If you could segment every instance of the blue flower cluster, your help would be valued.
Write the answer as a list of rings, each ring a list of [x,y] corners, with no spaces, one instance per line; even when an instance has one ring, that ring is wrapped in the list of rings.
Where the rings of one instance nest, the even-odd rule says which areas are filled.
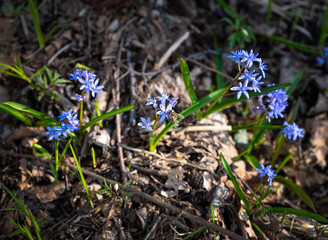
[[[77,118],[77,114],[72,111],[72,109],[68,110],[70,111],[62,111],[62,115],[59,116],[59,118],[61,122],[61,127],[55,126],[51,127],[47,126],[48,132],[45,132],[46,135],[49,135],[49,141],[51,141],[54,137],[56,140],[60,140],[59,138],[60,136],[64,136],[66,138],[68,133],[71,133],[75,131],[75,130],[79,130],[79,121]],[[65,118],[67,121],[67,123],[64,122]]]
[[[260,177],[262,177],[266,175],[268,176],[268,180],[266,181],[268,181],[270,186],[272,186],[272,182],[277,175],[275,173],[274,175],[274,170],[271,170],[271,165],[266,166],[266,167],[261,163],[260,162],[261,170],[260,168],[256,168],[259,173],[260,173]]]
[[[286,108],[288,105],[288,96],[284,90],[282,89],[278,89],[274,91],[267,94],[264,94],[258,97],[259,102],[259,106],[258,106],[254,109],[253,110],[255,114],[258,114],[262,112],[265,112],[266,116],[266,118],[270,121],[272,117],[278,119],[279,117],[283,118],[283,113]],[[267,98],[266,102],[267,106],[263,103],[263,98],[265,97]],[[272,85],[267,85],[269,86],[273,86],[274,84]]]
[[[175,113],[173,109],[176,105],[178,102],[178,97],[168,98],[171,96],[167,93],[162,93],[162,96],[157,96],[153,98],[147,98],[148,102],[147,101],[146,105],[151,105],[155,108],[156,118],[160,115],[160,119],[159,120],[161,124],[166,119],[169,121],[175,121],[176,125],[177,125],[176,119],[174,118],[176,114],[181,118],[183,118],[183,116]],[[152,123],[150,122],[150,118],[146,119],[142,117],[141,118],[142,122],[138,123],[139,126],[148,130],[148,131],[152,131]]]
[[[257,57],[259,55],[254,53],[251,48],[250,52],[243,50],[238,50],[234,52],[232,50],[231,55],[227,57],[234,59],[235,63],[244,63],[245,67],[238,79],[239,80],[238,87],[232,87],[229,89],[233,91],[237,91],[237,99],[241,98],[241,94],[245,95],[247,99],[249,99],[249,95],[247,91],[261,92],[259,86],[263,84],[261,81],[262,77],[265,78],[265,73],[268,69],[266,63],[262,59]],[[250,69],[253,65],[254,62],[258,62],[259,66],[254,70]],[[260,69],[260,73],[255,71]],[[248,85],[251,83],[251,86]]]
[[[285,121],[283,125],[286,126],[281,132],[282,133],[284,133],[285,138],[287,135],[289,140],[290,139],[292,138],[294,142],[297,138],[297,137],[302,138],[304,137],[303,132],[303,128],[299,128],[297,124],[294,122],[293,124],[289,124]]]
[[[328,48],[324,48],[324,57],[323,58],[321,57],[317,57],[317,61],[320,66],[324,64],[326,59],[328,59]]]
[[[70,80],[78,80],[82,85],[80,88],[80,90],[84,90],[86,94],[90,91],[92,96],[95,97],[95,94],[103,94],[101,93],[103,92],[99,91],[105,87],[101,85],[97,85],[99,84],[99,78],[96,78],[96,74],[93,73],[93,72],[86,70],[82,71],[82,72],[78,69],[77,68],[75,74],[70,74],[71,77]],[[82,95],[76,94],[76,97],[77,101],[83,101],[86,97],[86,95]]]

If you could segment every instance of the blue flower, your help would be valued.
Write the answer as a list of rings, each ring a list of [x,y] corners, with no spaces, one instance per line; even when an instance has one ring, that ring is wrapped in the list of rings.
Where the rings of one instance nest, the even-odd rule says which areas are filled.
[[[158,111],[157,114],[160,115],[161,115],[160,122],[160,123],[164,122],[165,118],[169,121],[170,121],[170,114],[169,116],[171,109],[172,111],[172,106],[169,104],[166,109],[164,104],[160,104],[160,107],[161,111]]]
[[[78,69],[76,69],[76,73],[74,74],[70,74],[71,77],[70,80],[79,80],[82,76],[82,72]]]
[[[260,81],[262,77],[263,76],[260,76],[256,79],[252,80],[252,87],[254,92],[261,92],[259,88],[259,84],[260,85],[264,84],[264,82],[260,82]]]
[[[327,58],[328,58],[328,48],[324,48],[324,57]]]
[[[169,96],[171,96],[167,93],[163,94],[165,93],[162,93],[162,97],[157,97],[161,102],[162,105],[165,105],[166,101],[170,101]]]
[[[171,98],[171,99],[169,103],[169,106],[170,104],[172,108],[174,108],[178,102],[179,97],[178,99],[178,97],[175,97]]]
[[[153,98],[147,98],[148,102],[147,101],[146,105],[153,105],[153,106],[157,111],[158,106],[156,98],[152,99]]]
[[[64,122],[61,122],[61,127],[59,131],[59,134],[64,136],[66,138],[68,133],[72,132],[70,131],[69,130],[69,124],[65,124]]]
[[[266,181],[268,181],[270,186],[272,186],[272,182],[276,176],[276,174],[274,174],[274,170],[271,170],[271,165],[266,166],[266,168],[261,162],[260,164],[261,168],[256,168],[256,170],[260,173],[260,177],[262,177],[266,175],[268,176],[268,180]]]
[[[276,118],[281,117],[282,119],[283,115],[282,112],[285,110],[288,105],[287,99],[288,101],[288,96],[284,90],[280,89],[279,89],[265,95],[267,96],[271,99],[267,100],[268,104],[269,102],[269,106],[268,106],[271,111],[266,112],[266,116],[269,120],[270,122],[270,118]]]
[[[243,50],[243,56],[241,60],[241,62],[246,62],[246,67],[250,68],[251,67],[252,67],[254,61],[260,62],[262,61],[261,58],[257,58],[258,54],[254,54],[252,48],[248,54],[248,52]]]
[[[277,175],[275,173],[274,175],[274,170],[268,170],[267,174],[268,178],[268,180],[266,181],[268,181],[270,186],[272,186],[272,182]]]
[[[61,119],[59,120],[62,121],[67,118],[68,119],[70,119],[74,114],[73,110],[71,109],[68,111],[62,111],[62,115],[61,115],[57,118]]]
[[[253,88],[251,87],[247,87],[248,81],[249,80],[245,80],[244,84],[242,85],[241,81],[240,83],[239,81],[239,87],[233,87],[229,89],[233,91],[238,91],[237,95],[237,99],[239,99],[242,93],[243,94],[245,95],[247,99],[249,99],[249,95],[247,91],[248,90],[253,90]]]
[[[235,59],[235,63],[238,63],[240,60],[241,59],[245,57],[244,51],[242,50],[238,50],[234,52],[232,51],[231,50],[232,55],[229,55],[228,58],[233,58]]]
[[[286,121],[285,121],[283,125],[286,126],[281,132],[282,133],[284,133],[285,138],[287,135],[289,140],[291,137],[294,142],[297,138],[297,137],[302,138],[305,136],[302,134],[303,130],[303,128],[299,128],[297,124],[294,121],[294,123],[289,125]]]
[[[277,102],[270,103],[269,106],[268,106],[271,111],[267,112],[266,117],[269,118],[274,118],[278,119],[278,117],[284,118],[282,113],[285,109],[287,107],[287,103],[283,103],[276,101]]]
[[[85,91],[87,94],[90,90],[94,80],[95,76],[96,75],[91,72],[89,72],[87,70],[83,71],[83,74],[82,74],[84,78],[82,78],[82,77],[78,79],[79,81],[82,85],[80,88],[80,90],[86,89],[85,90]]]
[[[152,123],[150,122],[150,118],[149,118],[146,120],[145,118],[141,117],[140,118],[142,122],[139,122],[138,125],[139,126],[143,128],[145,128],[149,131],[152,131]]]
[[[319,57],[316,58],[316,59],[319,65],[322,66],[325,62],[325,60],[323,58]]]
[[[77,114],[74,114],[72,115],[67,118],[69,123],[68,126],[68,128],[70,132],[74,132],[75,130],[79,130],[79,126],[78,128],[79,124],[80,124],[78,119],[77,118]]]
[[[84,96],[82,96],[78,94],[76,94],[76,100],[80,102],[82,101],[86,98],[85,94]]]
[[[255,71],[254,70],[250,72],[246,69],[245,70],[243,75],[242,75],[238,78],[239,80],[243,79],[252,81],[255,80],[256,76],[260,74],[259,73],[255,73]]]
[[[97,79],[93,82],[92,83],[90,86],[91,94],[94,98],[95,96],[95,94],[102,94],[102,92],[98,91],[104,88],[104,86],[103,85],[97,86],[99,82],[99,78]]]
[[[61,133],[61,131],[60,133],[61,128],[57,126],[52,127],[54,128],[48,127],[47,126],[48,132],[45,132],[46,135],[49,135],[49,141],[51,141],[54,137],[56,140],[60,140],[59,137]]]
[[[264,61],[261,60],[259,63],[259,68],[263,76],[264,79],[265,77],[265,72],[263,72],[268,70],[268,68]]]

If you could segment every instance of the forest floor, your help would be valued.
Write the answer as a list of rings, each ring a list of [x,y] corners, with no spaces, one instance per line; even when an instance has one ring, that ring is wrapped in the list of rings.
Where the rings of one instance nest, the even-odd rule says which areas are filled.
[[[326,6],[324,1],[272,1],[271,14],[268,14],[268,1],[229,1],[229,6],[235,8],[240,16],[246,16],[244,20],[256,40],[241,46],[240,42],[231,48],[229,38],[235,31],[223,18],[231,18],[216,0],[138,1],[123,0],[103,1],[38,1],[39,22],[44,37],[59,23],[63,23],[47,37],[44,46],[41,50],[28,5],[23,1],[4,1],[0,11],[0,63],[12,66],[19,64],[18,57],[27,76],[32,79],[31,83],[7,74],[0,74],[0,102],[17,102],[57,120],[62,111],[79,112],[80,105],[75,96],[80,87],[78,81],[60,82],[44,85],[40,80],[48,77],[47,67],[51,74],[58,73],[59,78],[68,80],[77,68],[90,67],[99,78],[103,93],[85,100],[82,126],[97,115],[95,103],[96,98],[100,114],[129,105],[136,105],[132,110],[104,119],[101,126],[93,124],[79,142],[73,139],[72,144],[81,162],[83,174],[90,191],[94,207],[91,206],[83,186],[74,173],[75,161],[69,149],[58,170],[58,181],[53,175],[55,159],[55,140],[49,141],[45,126],[28,126],[2,110],[0,116],[0,209],[18,207],[7,191],[6,187],[23,203],[39,223],[42,239],[183,239],[196,230],[201,230],[188,239],[264,239],[242,212],[244,207],[220,160],[220,154],[224,155],[244,192],[250,197],[260,179],[259,174],[244,157],[234,161],[248,146],[256,131],[226,131],[232,126],[250,124],[257,119],[251,110],[259,103],[255,98],[240,102],[220,112],[216,112],[198,122],[195,113],[186,117],[159,142],[154,152],[149,152],[148,132],[137,125],[142,117],[154,119],[153,106],[146,105],[147,99],[167,93],[180,99],[174,110],[179,113],[192,105],[180,68],[180,58],[185,59],[190,69],[191,80],[199,100],[216,90],[220,72],[234,78],[238,72],[238,65],[226,56],[239,49],[253,50],[264,60],[268,67],[264,84],[279,84],[288,82],[301,73],[301,78],[288,102],[285,119],[293,118],[304,131],[304,137],[295,141],[286,140],[272,169],[276,169],[289,155],[289,162],[279,171],[279,175],[293,183],[305,192],[313,203],[313,208],[292,190],[279,182],[274,180],[270,195],[263,202],[269,207],[287,207],[313,212],[328,218],[328,102],[326,94],[328,87],[328,62],[318,64],[317,57],[324,57],[324,49],[319,48],[320,34]],[[275,213],[274,218],[265,217],[254,220],[269,239],[323,239],[328,234],[327,225],[303,217],[288,215],[283,223],[279,222],[281,215]],[[36,240],[34,224],[20,211],[0,211],[0,239],[25,239],[23,235],[8,236],[17,231],[9,219],[27,225]],[[249,155],[266,165],[270,163],[276,148],[279,130],[266,130],[260,145],[256,146]],[[309,46],[315,46],[308,51],[269,37],[275,36]],[[39,157],[35,146],[40,146],[51,154],[50,158]],[[60,152],[66,146],[67,138],[59,141]],[[273,119],[272,125],[283,125],[284,119]],[[91,148],[95,149],[95,164],[91,154]],[[96,192],[106,188],[105,180],[109,188],[107,192]],[[211,209],[214,199],[218,205]],[[227,84],[230,80],[222,77]],[[165,122],[157,130],[163,129]],[[206,130],[203,126],[213,126]],[[200,127],[196,131],[192,126]]]

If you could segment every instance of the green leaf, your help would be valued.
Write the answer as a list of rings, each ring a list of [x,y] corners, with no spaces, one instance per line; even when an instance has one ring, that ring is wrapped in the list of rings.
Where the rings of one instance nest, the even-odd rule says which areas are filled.
[[[275,171],[275,175],[276,173],[278,176],[279,171],[283,168],[284,164],[285,166],[294,154],[295,153],[295,149],[294,151],[288,154],[283,160]]]
[[[256,125],[254,122],[253,124],[249,124],[243,125],[232,126],[232,130],[230,131],[237,131],[242,129],[251,130],[259,129],[268,130],[281,130],[286,127],[282,125]]]
[[[328,219],[318,214],[303,210],[296,209],[287,207],[273,207],[268,209],[268,211],[272,213],[283,213],[292,214],[296,215],[301,216],[312,219],[319,222],[328,223]]]
[[[260,164],[256,158],[255,156],[251,155],[245,154],[243,157],[247,160],[254,169],[258,168],[262,168],[260,166]]]
[[[220,103],[216,104],[213,108],[203,114],[203,118],[204,118],[213,113],[217,111],[222,111],[222,110],[231,106],[239,102],[241,102],[247,100],[247,98],[243,95],[238,99],[235,97],[228,99],[226,99]],[[250,99],[276,90],[282,88],[289,86],[292,83],[282,83],[284,84],[279,84],[261,89],[261,92],[251,92],[249,93],[249,97]]]
[[[285,91],[288,96],[290,97],[293,92],[297,86],[300,80],[305,72],[306,69],[305,68],[299,72],[296,76],[295,75],[291,81],[289,81],[293,84],[290,86],[286,87]]]
[[[54,84],[58,84],[67,83],[71,83],[71,81],[70,80],[60,79],[56,79],[51,83]]]
[[[107,118],[114,115],[128,111],[134,108],[136,106],[134,105],[130,105],[117,109],[114,110],[103,114],[98,117],[97,117],[93,119],[83,126],[81,130],[80,131],[80,136],[82,136],[82,135],[87,129],[88,128],[93,125],[97,123],[97,122]]]
[[[307,205],[315,211],[315,208],[313,203],[311,199],[306,192],[304,192],[301,188],[291,181],[281,176],[277,176],[275,180],[280,183],[284,185],[298,195],[299,198]]]
[[[33,150],[33,155],[39,157],[39,156],[44,157],[48,159],[51,159],[51,156],[47,150],[45,149],[40,145],[36,143],[34,143],[32,148]],[[39,153],[35,150],[37,149],[40,153]]]
[[[29,0],[29,4],[33,18],[33,22],[35,30],[36,31],[39,44],[40,49],[41,48],[44,47],[44,40],[41,29],[39,19],[39,15],[37,9],[36,2],[33,1],[35,0]]]
[[[236,179],[231,170],[229,165],[226,161],[222,153],[220,153],[220,158],[223,166],[229,178],[232,182],[237,192],[237,193],[243,202],[246,208],[248,215],[250,215],[251,211],[249,204],[244,193],[239,185],[239,184]]]
[[[190,73],[189,68],[185,60],[181,58],[180,63],[180,65],[181,71],[186,88],[189,94],[191,100],[193,105],[194,104],[198,102],[198,101],[197,97],[191,82]],[[199,120],[201,118],[201,114],[199,110],[196,111],[196,113]]]
[[[226,18],[223,18],[219,21],[226,22],[232,26],[233,28],[234,26],[234,24],[231,19],[224,17]]]
[[[283,134],[280,134],[278,138],[275,150],[270,163],[273,167],[275,163],[275,162],[278,157],[283,146],[285,142],[285,138]]]
[[[33,124],[33,120],[23,114],[19,111],[14,109],[9,106],[6,105],[2,103],[0,103],[0,110],[1,110],[8,113],[24,123],[28,126],[32,126]]]
[[[65,21],[62,21],[55,25],[47,35],[44,40],[46,42],[48,39],[60,26],[69,22],[68,20],[63,20]]]
[[[223,93],[224,93],[225,89],[219,89],[211,93],[195,104],[190,107],[186,109],[183,112],[179,113],[185,117],[186,117],[195,112],[209,103],[213,101]],[[175,125],[173,122],[169,122],[165,127],[154,139],[150,141],[150,151],[154,151],[156,146],[158,143],[169,130]]]
[[[14,109],[19,111],[36,118],[47,124],[47,126],[59,125],[59,123],[57,121],[50,117],[36,110],[29,108],[24,105],[14,102],[5,102],[4,104]]]
[[[274,41],[282,43],[288,46],[290,46],[298,50],[313,54],[317,54],[316,55],[320,54],[320,52],[318,48],[313,46],[308,45],[288,40],[287,39],[275,36],[266,36],[266,38],[267,38]]]
[[[326,41],[326,39],[328,35],[328,6],[326,6],[326,8],[323,20],[322,19],[321,30],[319,40],[319,44],[320,46],[324,46],[324,45]]]

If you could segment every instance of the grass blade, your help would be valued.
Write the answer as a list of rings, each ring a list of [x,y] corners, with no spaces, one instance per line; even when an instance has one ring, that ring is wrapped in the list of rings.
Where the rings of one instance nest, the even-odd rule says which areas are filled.
[[[245,154],[243,157],[247,160],[254,169],[259,168],[261,168],[260,164],[256,158],[252,155]]]
[[[298,195],[299,198],[307,205],[312,209],[315,211],[315,208],[313,203],[311,199],[306,192],[304,192],[301,188],[291,181],[281,176],[276,176],[276,181],[284,185]]]
[[[323,20],[322,22],[320,35],[319,42],[319,46],[323,46],[325,43],[328,33],[328,6],[326,6],[326,8]]]
[[[191,82],[190,73],[189,68],[185,60],[181,58],[180,63],[180,67],[184,82],[187,90],[189,94],[190,98],[192,102],[192,104],[196,104],[198,101],[197,97]],[[201,114],[200,110],[197,110],[196,113],[198,119],[202,118],[201,117]]]
[[[69,22],[68,20],[63,20],[65,21],[62,21],[55,25],[51,30],[46,36],[44,40],[45,43],[48,39],[60,26]]]
[[[38,119],[45,123],[48,126],[59,125],[59,123],[55,120],[52,118],[36,110],[26,107],[26,106],[19,103],[13,102],[5,102],[4,104],[14,109],[29,115]]]
[[[292,214],[296,215],[301,216],[312,219],[319,222],[328,223],[328,219],[318,214],[313,213],[308,211],[302,210],[286,207],[273,207],[268,209],[268,211],[272,213],[283,213]]]
[[[27,126],[31,126],[34,125],[32,119],[31,119],[23,114],[19,111],[8,106],[2,103],[0,103],[0,110],[1,110],[8,113],[19,120],[26,124]]]
[[[295,151],[294,149],[294,151],[288,154],[283,160],[275,171],[275,175],[276,173],[278,176],[278,172],[282,169],[284,165],[286,165],[293,155],[294,155]]]
[[[93,119],[89,122],[83,126],[80,132],[80,137],[87,129],[87,128],[97,123],[97,122],[107,118],[114,115],[128,111],[134,108],[136,106],[134,105],[129,105],[121,108],[117,109],[114,110],[103,114],[98,117],[97,117]]]
[[[44,40],[42,34],[41,28],[39,20],[39,15],[37,9],[36,2],[35,4],[34,0],[29,0],[29,4],[31,11],[32,14],[34,27],[36,32],[40,48],[44,47]]]
[[[285,44],[285,45],[290,46],[298,50],[303,51],[309,53],[318,55],[320,52],[318,48],[316,47],[304,44],[303,44],[289,40],[287,40],[287,39],[275,36],[266,36],[266,38],[267,38],[274,41]]]
[[[249,130],[261,129],[266,130],[281,130],[286,127],[282,125],[259,125],[251,124],[248,124],[244,125],[232,126],[232,130],[230,131],[236,131],[244,129]]]
[[[229,164],[226,161],[222,153],[221,152],[220,157],[221,161],[223,166],[224,167],[227,174],[229,178],[232,182],[237,192],[237,193],[245,205],[248,215],[250,215],[251,211],[250,212],[250,207],[245,195],[238,183],[230,168]]]
[[[295,75],[291,81],[289,81],[293,84],[290,86],[286,87],[285,91],[288,96],[291,97],[291,95],[297,86],[300,80],[305,72],[306,69],[305,68],[299,72],[296,76]]]

